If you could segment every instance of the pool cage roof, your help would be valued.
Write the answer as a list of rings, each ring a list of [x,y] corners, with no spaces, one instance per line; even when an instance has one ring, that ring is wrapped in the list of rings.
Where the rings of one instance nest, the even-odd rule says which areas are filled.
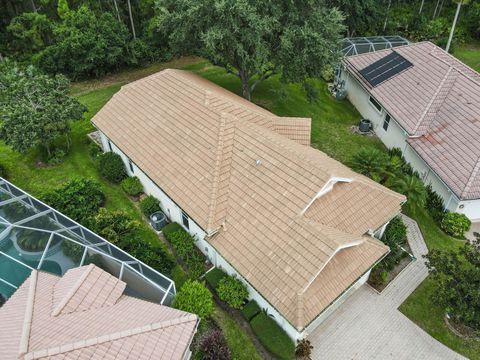
[[[0,294],[5,298],[11,296],[30,274],[33,269],[43,270],[61,276],[69,269],[93,263],[126,283],[126,294],[166,305],[170,304],[176,292],[174,282],[170,279],[84,227],[35,198],[26,193],[6,180],[0,177]]]
[[[364,37],[346,38],[341,41],[341,51],[344,56],[349,56],[381,50],[388,49],[404,45],[408,45],[409,41],[404,38],[400,36],[377,36],[373,37]]]

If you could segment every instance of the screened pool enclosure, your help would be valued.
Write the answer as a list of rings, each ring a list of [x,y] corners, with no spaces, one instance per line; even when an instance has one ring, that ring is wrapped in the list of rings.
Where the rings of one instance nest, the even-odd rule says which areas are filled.
[[[10,297],[29,275],[33,269],[43,270],[60,276],[72,268],[92,263],[98,266],[127,283],[126,294],[166,305],[170,304],[175,294],[175,286],[172,280],[148,266],[89,230],[21,190],[4,179],[0,177],[0,293],[5,298]]]
[[[398,36],[376,36],[374,37],[364,37],[346,38],[341,41],[341,51],[344,56],[349,56],[381,50],[393,48],[398,46],[407,45],[409,44],[409,41],[402,37]]]

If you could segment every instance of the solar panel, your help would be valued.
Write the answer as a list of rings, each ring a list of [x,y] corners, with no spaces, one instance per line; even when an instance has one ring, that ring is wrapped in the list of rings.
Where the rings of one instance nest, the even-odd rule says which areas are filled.
[[[385,81],[386,81],[403,71],[413,66],[413,64],[395,51],[391,51],[393,52],[370,65],[361,70],[360,69],[360,74],[366,79],[368,83],[374,87]]]

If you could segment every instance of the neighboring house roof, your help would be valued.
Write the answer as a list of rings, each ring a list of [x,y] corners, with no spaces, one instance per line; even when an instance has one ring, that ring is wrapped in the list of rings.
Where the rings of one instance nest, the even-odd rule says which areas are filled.
[[[428,41],[391,49],[345,58],[344,63],[350,71],[410,135],[408,142],[426,162],[461,200],[480,199],[480,104],[480,74],[435,45]],[[414,64],[412,67],[375,87],[371,87],[360,74],[360,70],[391,53],[395,51]]]
[[[183,359],[194,335],[198,321],[197,316],[167,307],[124,295],[125,283],[94,265],[89,265],[70,270],[61,278],[51,274],[35,270],[0,309],[0,358],[5,360],[12,359],[150,359]]]
[[[365,234],[370,230],[375,230],[400,212],[404,197],[358,174],[319,151],[305,145],[310,136],[310,119],[281,118],[192,73],[176,70],[166,70],[123,87],[91,121],[209,234],[208,240],[230,264],[300,331],[388,251],[387,247]],[[305,296],[315,285],[324,288],[321,301],[306,300]],[[364,256],[351,256],[350,246],[356,247]],[[338,272],[336,276],[323,276],[325,270],[333,275],[332,267]],[[322,194],[331,191],[335,198]],[[350,182],[335,184],[337,180]]]

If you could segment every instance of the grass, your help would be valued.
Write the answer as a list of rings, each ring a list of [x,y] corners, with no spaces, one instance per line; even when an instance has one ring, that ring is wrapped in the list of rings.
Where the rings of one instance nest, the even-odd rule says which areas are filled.
[[[213,316],[214,319],[223,332],[229,347],[232,353],[232,358],[238,360],[260,360],[261,358],[249,336],[246,333],[232,318],[217,305],[215,305]]]
[[[250,322],[252,329],[261,342],[265,347],[268,350],[273,354],[280,359],[293,359],[295,351],[295,346],[293,342],[283,330],[279,327],[275,321],[264,312],[262,312],[254,317]]]
[[[478,72],[480,72],[480,42],[473,42],[466,44],[462,45],[456,48],[454,52],[454,56]]]
[[[449,330],[444,321],[444,309],[433,304],[431,300],[434,293],[434,284],[429,276],[400,307],[399,310],[420,326],[433,337],[447,346],[452,349],[472,360],[476,360],[480,359],[480,341],[466,340],[459,337]]]

